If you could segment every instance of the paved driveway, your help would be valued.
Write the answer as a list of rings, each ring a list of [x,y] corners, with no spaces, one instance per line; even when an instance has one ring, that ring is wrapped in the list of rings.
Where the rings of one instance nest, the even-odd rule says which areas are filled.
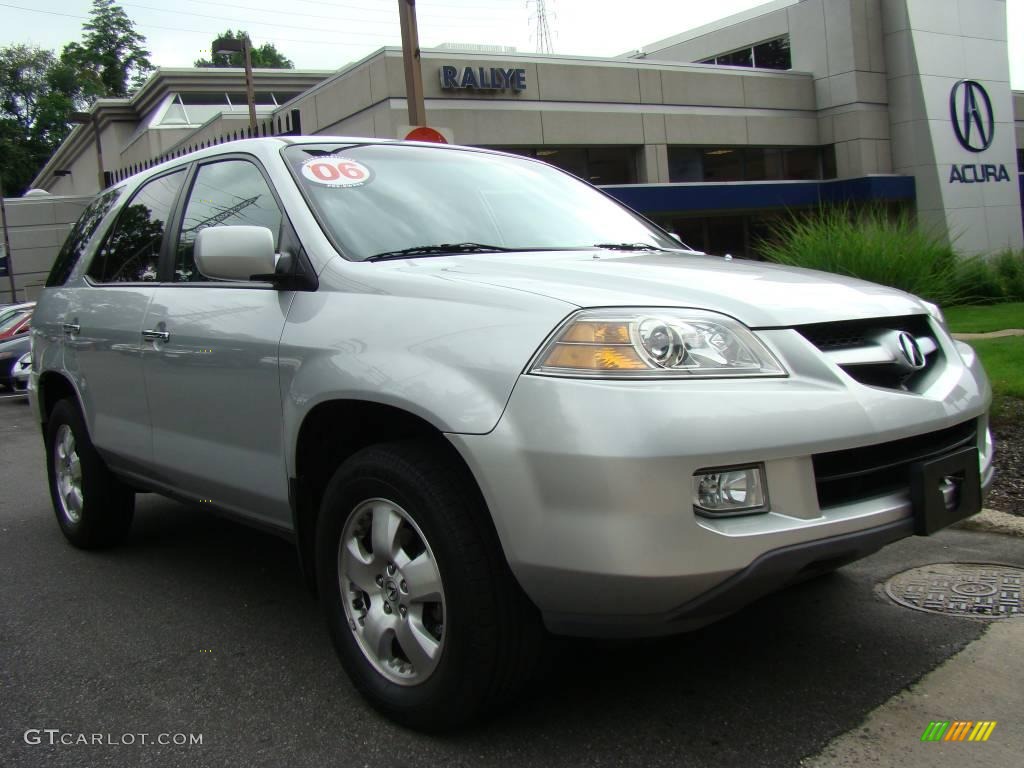
[[[22,402],[0,399],[0,705],[0,766],[366,766],[375,767],[454,766],[791,766],[862,722],[866,714],[983,634],[985,623],[924,614],[895,606],[879,595],[876,584],[895,573],[918,564],[954,560],[1024,564],[1022,540],[978,532],[946,531],[932,538],[906,540],[836,574],[763,600],[729,619],[686,636],[647,642],[618,643],[573,641],[557,644],[545,678],[499,718],[475,730],[443,738],[421,736],[393,726],[361,703],[336,662],[315,602],[302,587],[289,543],[156,496],[141,496],[130,542],[117,550],[90,554],[70,548],[59,533],[47,496],[40,437]],[[151,742],[167,734],[201,735],[202,745],[140,745],[140,733]],[[102,740],[126,743],[50,745],[46,729],[58,729],[67,741],[102,734]],[[927,723],[905,737],[915,743]]]

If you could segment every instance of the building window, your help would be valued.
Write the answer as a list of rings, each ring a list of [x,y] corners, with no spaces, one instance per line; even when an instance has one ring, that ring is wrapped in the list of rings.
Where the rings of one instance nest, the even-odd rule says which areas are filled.
[[[494,148],[504,151],[541,160],[571,173],[595,185],[633,184],[637,182],[637,158],[639,147],[574,147],[560,148],[554,147],[532,148]]]
[[[836,178],[834,146],[830,145],[822,147],[775,148],[771,147],[724,147],[714,148],[668,147],[669,177],[672,183],[689,182],[766,181],[779,180],[814,180]]]
[[[699,61],[698,63],[761,68],[779,70],[788,70],[792,68],[789,35],[758,43],[751,46],[720,54]]]

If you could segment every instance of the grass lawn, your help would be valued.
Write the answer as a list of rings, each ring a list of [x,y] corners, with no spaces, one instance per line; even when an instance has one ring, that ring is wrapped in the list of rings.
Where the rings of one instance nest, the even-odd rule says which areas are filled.
[[[1024,303],[1019,302],[980,306],[961,306],[944,308],[943,312],[949,327],[953,333],[981,333],[1013,328],[1024,329]]]
[[[1024,337],[1010,337],[997,339],[979,339],[968,342],[977,352],[990,378],[995,393],[1024,399]]]

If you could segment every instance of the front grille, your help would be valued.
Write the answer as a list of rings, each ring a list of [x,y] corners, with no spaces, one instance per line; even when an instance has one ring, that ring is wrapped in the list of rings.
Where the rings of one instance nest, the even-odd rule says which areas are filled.
[[[857,501],[882,494],[909,489],[911,465],[919,461],[937,458],[969,445],[977,445],[977,421],[971,420],[943,430],[889,442],[857,448],[818,454],[812,456],[819,506],[823,509]]]
[[[852,378],[861,383],[870,386],[914,392],[922,391],[942,367],[944,356],[927,317],[923,315],[821,323],[799,326],[795,329]],[[900,332],[909,333],[915,338],[925,355],[924,367],[913,371],[904,362],[896,345],[896,338]]]

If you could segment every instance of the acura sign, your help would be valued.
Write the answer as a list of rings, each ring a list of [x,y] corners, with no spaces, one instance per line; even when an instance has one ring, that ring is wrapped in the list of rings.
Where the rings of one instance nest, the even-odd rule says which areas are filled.
[[[962,148],[973,153],[981,153],[990,148],[994,140],[995,120],[991,99],[982,84],[974,80],[960,80],[953,85],[949,98],[949,113],[955,137]],[[1010,176],[1005,164],[955,164],[951,166],[948,183],[978,183],[1011,181]]]
[[[950,93],[950,114],[956,137],[961,146],[971,152],[982,152],[991,146],[994,136],[994,116],[991,101],[985,89],[979,82],[972,80],[961,80],[954,85]]]

